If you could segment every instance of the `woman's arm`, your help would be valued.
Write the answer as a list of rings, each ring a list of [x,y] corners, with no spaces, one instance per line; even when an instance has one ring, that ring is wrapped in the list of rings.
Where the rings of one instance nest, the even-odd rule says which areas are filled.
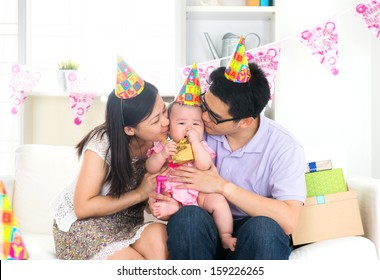
[[[74,194],[74,209],[78,219],[82,219],[90,217],[103,216],[112,214],[139,203],[148,199],[148,193],[155,188],[155,175],[145,175],[143,181],[137,189],[123,194],[118,198],[100,195],[101,189],[105,181],[108,170],[108,166],[104,164],[104,160],[100,158],[98,154],[90,150],[88,150],[84,153],[82,165]]]

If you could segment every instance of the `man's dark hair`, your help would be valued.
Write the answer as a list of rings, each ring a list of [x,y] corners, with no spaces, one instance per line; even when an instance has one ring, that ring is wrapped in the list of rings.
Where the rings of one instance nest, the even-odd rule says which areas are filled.
[[[236,83],[229,80],[224,76],[226,67],[220,67],[212,72],[210,76],[210,83],[209,91],[216,96],[229,106],[229,114],[233,117],[250,117],[257,118],[265,107],[270,99],[270,89],[269,84],[264,72],[254,63],[249,63],[251,75],[249,82],[245,83]]]

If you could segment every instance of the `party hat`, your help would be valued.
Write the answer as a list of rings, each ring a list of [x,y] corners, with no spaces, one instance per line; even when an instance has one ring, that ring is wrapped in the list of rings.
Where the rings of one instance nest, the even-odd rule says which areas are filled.
[[[241,35],[240,38],[235,50],[235,51],[228,64],[225,71],[225,77],[229,80],[236,83],[245,83],[249,81],[251,77],[250,69],[249,69],[247,56],[245,54],[244,38]]]
[[[117,56],[117,84],[115,90],[116,96],[122,99],[126,99],[135,97],[143,91],[144,87],[144,80],[125,62],[121,56]]]
[[[194,63],[179,93],[176,98],[175,102],[187,105],[196,106],[200,106],[200,98],[201,91],[199,75],[196,63]]]
[[[14,260],[19,260],[28,259],[28,254],[22,239],[20,231],[17,224],[16,219],[11,206],[10,202],[6,193],[5,188],[2,182],[0,180],[0,204],[2,217],[1,224],[0,257],[1,259]]]

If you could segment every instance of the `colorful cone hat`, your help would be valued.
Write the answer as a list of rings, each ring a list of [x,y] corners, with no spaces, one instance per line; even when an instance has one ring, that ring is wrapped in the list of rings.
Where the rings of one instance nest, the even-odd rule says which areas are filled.
[[[245,83],[249,81],[251,77],[250,69],[249,69],[247,56],[245,54],[244,38],[241,35],[240,38],[235,50],[235,51],[228,64],[225,71],[225,77],[229,80],[236,83]]]
[[[143,91],[144,87],[144,80],[125,62],[121,56],[117,56],[117,82],[116,86],[115,91],[116,96],[122,99],[126,99],[135,97]]]
[[[195,106],[200,106],[200,97],[201,91],[199,75],[196,63],[194,63],[179,93],[176,98],[175,102],[186,105]]]
[[[1,180],[0,183],[0,198],[1,216],[0,247],[0,260],[25,260],[29,258],[29,256],[22,238],[11,204],[6,193],[5,188]]]

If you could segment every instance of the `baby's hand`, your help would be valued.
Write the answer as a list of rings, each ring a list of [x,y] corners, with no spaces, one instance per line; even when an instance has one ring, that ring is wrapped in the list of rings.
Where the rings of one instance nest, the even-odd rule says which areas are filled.
[[[176,151],[176,148],[177,144],[173,141],[168,141],[164,146],[163,150],[161,151],[161,155],[166,159],[170,157],[171,156],[175,155]]]
[[[187,135],[189,143],[194,143],[199,142],[203,139],[201,139],[201,135],[194,129],[190,129],[187,131]]]

